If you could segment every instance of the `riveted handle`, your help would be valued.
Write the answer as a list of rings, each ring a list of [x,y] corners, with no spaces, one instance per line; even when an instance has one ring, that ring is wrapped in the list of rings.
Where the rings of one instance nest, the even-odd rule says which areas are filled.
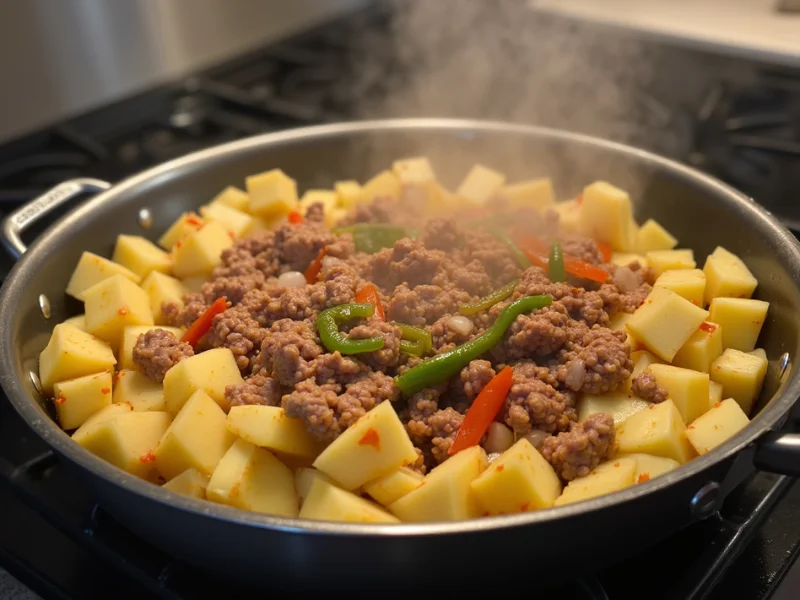
[[[800,433],[768,432],[756,442],[756,449],[754,459],[754,464],[758,469],[774,473],[800,477]]]
[[[19,259],[27,249],[21,238],[21,234],[35,223],[60,206],[83,194],[90,193],[98,193],[109,189],[111,184],[102,180],[89,178],[78,178],[62,182],[47,192],[21,207],[9,215],[3,220],[0,232],[4,246],[13,257]]]

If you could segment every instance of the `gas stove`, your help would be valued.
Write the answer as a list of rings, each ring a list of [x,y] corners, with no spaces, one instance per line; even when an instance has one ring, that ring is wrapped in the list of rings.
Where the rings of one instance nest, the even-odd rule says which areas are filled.
[[[358,117],[356,101],[392,92],[380,77],[365,86],[357,74],[365,31],[378,36],[389,27],[390,11],[380,4],[239,59],[0,146],[0,212],[10,210],[62,180],[77,176],[91,176],[114,181],[163,161],[218,143],[268,131]],[[43,598],[141,598],[195,599],[256,596],[169,557],[124,529],[91,500],[65,467],[0,398],[0,565]],[[789,478],[757,472],[730,495],[719,513],[682,531],[643,554],[598,574],[560,583],[552,589],[536,588],[538,596],[602,600],[657,598],[688,600],[742,598],[783,600],[800,597],[800,484]],[[789,225],[800,227],[800,209],[791,201],[800,173],[800,78],[764,72],[748,83],[724,82],[713,87],[693,118],[691,152],[678,157],[731,183],[763,202]],[[402,67],[390,54],[375,57],[373,44],[371,60],[395,75],[384,80],[402,81]],[[12,264],[0,254],[0,281]]]

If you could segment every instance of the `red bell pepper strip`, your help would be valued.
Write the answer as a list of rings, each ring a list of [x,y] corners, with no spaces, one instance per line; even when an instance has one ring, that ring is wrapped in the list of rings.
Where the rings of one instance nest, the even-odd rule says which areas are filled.
[[[518,236],[515,240],[518,246],[525,254],[530,261],[537,266],[546,269],[548,265],[548,258],[550,247],[544,242],[534,236],[528,235]],[[564,253],[564,263],[566,272],[577,277],[592,280],[601,283],[605,283],[609,277],[609,273],[603,269]]]
[[[357,292],[355,299],[357,303],[365,303],[375,305],[375,314],[381,321],[385,321],[385,315],[378,290],[374,284],[368,283]]]
[[[603,257],[603,262],[607,263],[611,260],[612,256],[612,248],[609,243],[602,242],[598,242],[597,245]]]
[[[609,273],[603,269],[584,261],[580,260],[568,255],[564,255],[565,268],[566,272],[580,278],[587,279],[604,284],[609,278]]]
[[[289,223],[294,224],[298,224],[303,222],[303,216],[299,211],[293,210],[288,213],[288,219]]]
[[[451,456],[462,450],[478,444],[504,403],[512,384],[512,378],[513,372],[511,367],[506,366],[482,389],[470,407],[453,443],[447,452]]]
[[[209,331],[212,325],[213,318],[217,315],[227,310],[227,299],[223,297],[215,300],[210,307],[205,310],[191,325],[183,335],[181,341],[189,344],[194,348],[202,337]]]
[[[307,269],[305,272],[305,276],[307,283],[311,284],[315,283],[322,268],[323,259],[327,253],[327,248],[322,248],[319,252],[317,256]]]

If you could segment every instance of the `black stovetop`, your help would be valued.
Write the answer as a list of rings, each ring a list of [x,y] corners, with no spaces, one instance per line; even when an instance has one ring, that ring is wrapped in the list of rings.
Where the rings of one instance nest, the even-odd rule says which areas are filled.
[[[0,146],[0,213],[10,210],[62,180],[76,176],[92,176],[114,181],[147,167],[197,149],[254,134],[303,125],[358,117],[356,100],[392,93],[385,81],[401,82],[404,66],[389,53],[376,56],[374,43],[370,45],[371,61],[393,77],[372,79],[370,86],[356,85],[358,66],[364,55],[360,42],[368,31],[373,39],[389,26],[390,8],[380,4],[172,85],[167,85]],[[60,462],[0,397],[0,564],[44,598],[185,598],[252,597],[247,593],[174,560],[127,532],[92,501]],[[730,598],[786,600],[800,596],[800,482],[759,472],[749,478],[727,498],[719,514],[691,526],[639,556],[597,575],[564,582],[555,589],[535,589],[536,596],[620,600],[651,598],[726,600]],[[767,72],[749,83],[723,81],[710,86],[707,97],[697,103],[688,155],[676,156],[732,183],[765,204],[789,224],[800,224],[796,203],[790,202],[800,169],[800,78]],[[0,252],[0,279],[4,278],[12,262]],[[386,574],[389,590],[394,574]]]

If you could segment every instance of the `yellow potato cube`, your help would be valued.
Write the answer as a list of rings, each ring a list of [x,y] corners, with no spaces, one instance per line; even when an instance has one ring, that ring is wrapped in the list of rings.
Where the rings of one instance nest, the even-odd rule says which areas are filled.
[[[712,380],[709,383],[709,409],[713,407],[718,403],[722,401],[723,388],[722,385]]]
[[[419,487],[424,479],[423,475],[406,467],[402,467],[364,485],[364,491],[383,506],[387,506]]]
[[[300,518],[316,520],[347,522],[374,523],[399,523],[399,520],[376,505],[347,491],[341,489],[321,479],[317,479],[312,483],[299,514]]]
[[[163,412],[125,412],[105,421],[98,426],[91,436],[86,437],[81,444],[86,449],[117,467],[138,477],[152,481],[157,479],[153,452],[170,423],[169,415]]]
[[[188,400],[169,426],[155,449],[156,468],[167,481],[192,467],[208,475],[212,473],[223,456],[234,441],[236,437],[227,430],[225,413],[219,407],[204,391],[198,390]]]
[[[577,402],[578,420],[583,421],[592,414],[603,413],[612,414],[615,425],[618,425],[634,414],[648,407],[650,403],[631,394],[617,391],[600,394],[583,394]]]
[[[620,266],[628,266],[634,263],[638,263],[641,267],[647,267],[648,265],[647,259],[644,255],[627,252],[613,252],[610,261],[613,264]]]
[[[226,413],[230,406],[225,396],[225,388],[229,385],[237,385],[244,382],[231,350],[227,348],[215,348],[184,359],[168,370],[163,381],[164,393],[167,411],[175,416],[184,404],[196,391],[201,390],[208,394]]]
[[[297,208],[298,199],[296,182],[279,169],[275,169],[246,178],[246,188],[250,198],[249,211],[261,217],[270,218],[285,215]]]
[[[402,184],[417,184],[435,181],[436,176],[430,162],[427,157],[416,157],[412,158],[398,160],[393,163],[392,170]]]
[[[675,355],[708,316],[708,312],[668,289],[664,288],[654,287],[643,304],[635,312],[627,323],[627,327],[631,334],[649,350],[664,361],[671,362]]]
[[[121,343],[124,329],[130,326],[152,326],[154,322],[148,295],[137,285],[120,275],[115,275],[97,284],[85,292],[86,328],[88,332],[116,347]]]
[[[72,435],[72,440],[84,447],[88,444],[92,444],[92,439],[96,436],[99,429],[103,424],[119,415],[130,412],[134,409],[129,404],[123,403],[114,403],[106,407],[95,413],[84,422]]]
[[[124,235],[120,234],[117,238],[112,260],[117,263],[123,265],[142,278],[146,277],[152,270],[168,274],[172,269],[172,259],[169,254],[142,236]]]
[[[204,500],[209,477],[196,469],[191,468],[162,485],[163,488],[179,494]]]
[[[293,455],[315,458],[324,447],[309,434],[305,421],[288,417],[282,408],[275,406],[251,405],[243,405],[230,408],[227,420],[227,427],[232,433],[249,442],[272,451]]]
[[[212,474],[206,490],[206,495],[209,500],[247,510],[263,513],[296,518],[298,514],[298,499],[294,485],[294,478],[291,470],[266,449],[260,448],[243,440],[236,440],[219,462]]]
[[[338,195],[335,191],[319,189],[312,189],[305,192],[299,202],[299,207],[300,211],[304,216],[310,206],[314,204],[322,204],[324,211],[325,222],[328,227],[333,227],[339,200]]]
[[[487,469],[471,482],[471,488],[480,506],[489,514],[512,514],[551,507],[562,491],[561,483],[553,468],[527,439],[522,438],[489,465]]]
[[[581,213],[582,215],[581,204],[576,200],[555,203],[552,208],[559,216],[559,229],[565,232],[574,233],[579,233],[581,228]]]
[[[654,376],[658,385],[664,387],[680,413],[684,423],[691,422],[707,411],[709,395],[709,374],[665,364],[653,364],[648,367],[648,371]]]
[[[474,205],[482,205],[498,193],[505,182],[506,176],[501,173],[479,164],[475,164],[469,171],[455,192],[458,197],[464,199]]]
[[[196,232],[204,226],[204,222],[195,212],[187,212],[180,215],[178,218],[162,236],[158,239],[158,245],[170,252],[178,242],[183,240]]]
[[[586,235],[598,241],[610,244],[614,250],[623,251],[631,251],[634,241],[634,232],[632,226],[632,205],[629,195],[624,191],[606,182],[598,181],[584,188],[581,206],[581,219],[580,223],[581,231]]]
[[[664,273],[673,270],[690,270],[695,269],[696,265],[692,249],[682,249],[678,250],[650,251],[646,253],[648,264],[653,270],[656,277],[660,277]]]
[[[420,486],[391,504],[388,510],[403,521],[421,522],[463,520],[480,516],[483,512],[471,487],[471,482],[487,469],[488,461],[485,451],[479,446],[473,446],[456,454],[443,463],[434,468],[425,478]]]
[[[326,222],[329,227],[335,227],[344,219],[349,215],[349,210],[342,208],[334,208],[331,212],[329,216],[326,213]]]
[[[751,413],[754,404],[760,394],[766,373],[768,363],[765,357],[743,352],[730,348],[724,351],[711,365],[710,375],[712,380],[722,385],[723,389],[723,397],[735,399],[739,404],[746,415]]]
[[[631,459],[636,461],[636,471],[634,475],[634,481],[637,483],[644,483],[679,467],[680,463],[674,459],[651,455],[638,453],[634,454],[619,455],[615,458],[624,458]]]
[[[759,300],[743,298],[737,298],[717,297],[712,300],[709,309],[711,320],[721,326],[722,348],[732,348],[748,353],[754,349],[769,308],[769,303]]]
[[[246,213],[249,209],[250,198],[246,192],[234,186],[229,186],[225,188],[216,196],[211,200],[210,204],[219,203],[230,207],[242,212]]]
[[[498,195],[508,201],[511,206],[522,207],[531,207],[541,212],[555,205],[553,186],[550,178],[539,178],[512,184],[506,185],[499,190]]]
[[[55,406],[59,423],[63,429],[68,430],[74,429],[80,426],[90,417],[112,403],[112,377],[110,371],[84,376],[75,379],[54,383],[54,390]]]
[[[149,331],[156,329],[162,329],[171,332],[180,340],[183,331],[179,328],[163,326],[158,327],[152,326],[130,326],[123,329],[118,353],[119,361],[119,369],[135,370],[137,368],[133,360],[133,349],[139,337]]]
[[[318,479],[320,479],[332,485],[336,484],[324,474],[314,468],[308,467],[300,467],[295,472],[295,488],[301,503],[305,500],[314,482]]]
[[[180,279],[181,283],[187,292],[194,293],[200,292],[203,285],[208,279],[203,276],[194,276]]]
[[[375,198],[382,197],[390,198],[392,200],[398,200],[402,187],[400,180],[395,174],[388,170],[384,170],[376,175],[365,183],[361,189],[361,194],[360,201],[365,202],[372,202]]]
[[[164,324],[164,319],[162,309],[165,302],[173,303],[180,307],[183,307],[183,294],[189,292],[177,278],[153,270],[144,280],[141,285],[142,288],[149,297],[151,310],[156,325],[160,325]]]
[[[129,269],[123,266],[90,252],[83,252],[75,269],[67,285],[65,293],[79,300],[84,301],[84,292],[98,283],[114,275],[120,275],[137,284],[141,281],[140,277]]]
[[[623,454],[642,453],[671,458],[682,464],[694,457],[694,451],[685,436],[686,427],[680,413],[672,400],[668,399],[660,404],[653,404],[645,410],[640,411],[627,419],[617,430],[618,451]]]
[[[635,476],[637,464],[635,460],[628,458],[618,458],[602,464],[586,476],[574,479],[567,484],[562,493],[554,502],[555,507],[578,502],[619,491],[635,484]]]
[[[729,398],[719,403],[688,426],[686,433],[688,439],[699,455],[705,454],[726,441],[748,425],[750,421],[736,400]]]
[[[750,298],[757,287],[758,282],[741,259],[719,245],[707,258],[703,269],[707,280],[705,299],[706,304],[710,304],[713,299],[719,297]]]
[[[49,342],[39,356],[39,377],[45,394],[51,393],[56,382],[72,379],[112,369],[117,362],[111,349],[107,344],[90,334],[68,323],[62,323],[55,326]]]
[[[624,382],[620,386],[617,391],[630,395],[632,380],[642,373],[652,364],[657,364],[662,362],[654,355],[646,350],[639,350],[631,353],[631,359],[633,362],[634,366],[631,372],[631,376]]]
[[[384,401],[360,418],[321,453],[314,462],[313,466],[327,475],[347,490],[351,490],[405,465],[414,463],[416,459],[416,452],[402,424],[390,402]]]
[[[64,323],[72,325],[85,332],[85,314],[80,314],[65,320]]]
[[[361,200],[361,185],[356,181],[350,180],[336,182],[334,185],[334,189],[337,194],[339,206],[345,209],[350,209]]]
[[[663,273],[659,276],[654,285],[659,287],[663,287],[669,289],[698,306],[704,307],[705,276],[702,270],[696,269],[681,269],[679,270],[670,270]]]
[[[611,317],[607,326],[608,328],[613,330],[624,331],[627,336],[626,340],[630,346],[632,348],[636,347],[636,341],[627,329],[627,324],[633,314],[631,313],[618,312]]]
[[[153,381],[138,371],[132,370],[122,370],[115,373],[116,381],[113,391],[113,403],[124,403],[137,411],[165,411],[166,407],[164,397],[163,388],[161,384]]]
[[[248,234],[254,223],[254,218],[247,213],[224,204],[216,202],[213,202],[200,208],[200,213],[207,222],[218,222],[231,234],[235,237],[242,237]]]
[[[655,220],[649,219],[639,228],[636,239],[636,251],[643,254],[653,251],[670,250],[674,249],[679,241],[673,236]]]
[[[722,342],[723,328],[713,322],[705,321],[700,326],[681,347],[674,357],[672,363],[677,366],[705,373],[709,372],[711,363],[722,354],[723,348]]]
[[[213,268],[221,263],[221,255],[224,250],[233,245],[233,239],[225,227],[220,222],[211,222],[206,225],[183,240],[176,243],[173,253],[174,262],[173,267],[174,274],[180,278],[195,276],[209,277]]]

